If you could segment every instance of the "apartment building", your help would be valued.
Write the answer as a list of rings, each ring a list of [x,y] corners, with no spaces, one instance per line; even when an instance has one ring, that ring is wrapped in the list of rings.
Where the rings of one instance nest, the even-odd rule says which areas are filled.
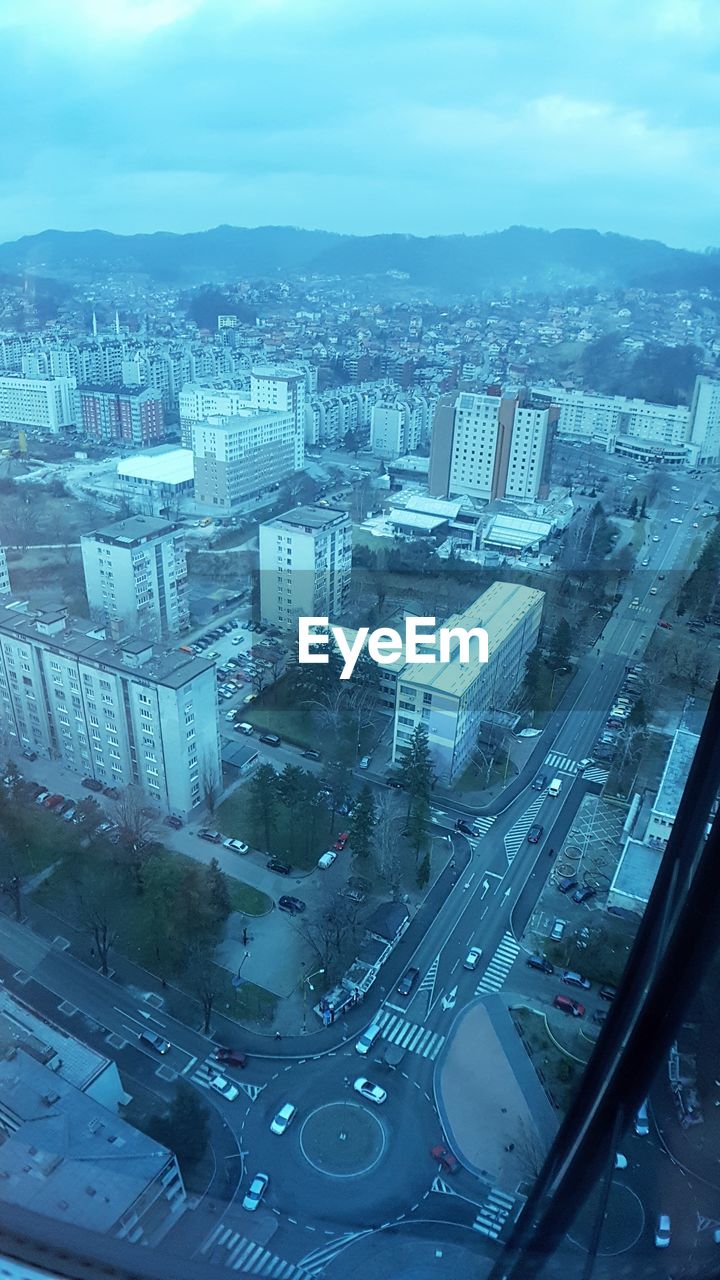
[[[117,442],[135,447],[157,444],[165,435],[164,413],[161,394],[156,390],[142,386],[86,385],[77,388],[77,422],[87,436],[96,441]]]
[[[247,409],[249,404],[249,390],[247,385],[236,387],[227,387],[189,382],[182,387],[178,399],[181,434],[181,443],[184,448],[192,448],[192,429],[210,418],[218,416],[231,417]]]
[[[325,616],[333,620],[341,615],[347,603],[350,583],[352,551],[352,525],[347,512],[316,506],[299,507],[259,525],[260,605],[262,619],[285,630],[294,627],[299,616]]]
[[[557,432],[560,437],[589,441],[600,444],[610,452],[615,452],[617,443],[626,439],[668,446],[683,446],[687,440],[690,426],[690,410],[685,406],[662,405],[622,396],[611,396],[585,391],[548,387],[533,388],[533,395],[539,403],[554,404],[558,409]]]
[[[406,452],[410,414],[407,405],[396,405],[378,404],[373,407],[371,415],[370,443],[374,456],[386,459],[395,459]]]
[[[462,392],[452,400],[445,398],[438,403],[433,428],[429,474],[429,492],[436,497],[468,496],[485,502],[505,498],[532,502],[547,494],[552,430],[557,411],[551,406],[540,406],[525,392],[502,393],[499,388],[485,394]]]
[[[697,376],[690,411],[690,426],[689,437],[698,466],[717,465],[720,461],[720,382],[703,376]]]
[[[0,597],[11,594],[11,587],[7,562],[6,549],[0,545]]]
[[[10,606],[0,606],[0,720],[6,735],[18,751],[27,748],[59,761],[80,777],[90,775],[108,785],[138,787],[167,811],[187,816],[202,804],[210,785],[217,795],[222,786],[215,669],[213,664],[177,649],[163,650],[144,638],[130,638],[117,644],[102,638],[98,631],[86,633],[69,628],[65,610],[29,612]]]
[[[33,1210],[63,1225],[69,1224],[148,1246],[158,1245],[187,1207],[187,1195],[175,1154],[134,1127],[21,1048],[12,1048],[0,1061],[0,1180],[4,1202],[18,1209]]]
[[[288,366],[268,366],[261,365],[252,367],[250,382],[250,403],[256,409],[292,414],[294,422],[294,470],[302,469],[304,462],[305,416],[306,376],[304,372]]]
[[[192,443],[194,458],[194,496],[198,503],[230,510],[244,500],[278,484],[296,469],[298,424],[294,412],[267,412],[246,408],[229,417],[213,417],[192,427]]]
[[[26,377],[9,374],[0,377],[0,425],[12,428],[31,428],[56,433],[75,424],[76,418],[75,392],[76,384],[74,377]]]
[[[516,584],[496,582],[462,613],[448,618],[443,625],[448,628],[484,628],[488,634],[489,663],[460,663],[457,641],[449,663],[408,663],[398,675],[392,761],[398,764],[415,728],[422,723],[427,730],[434,767],[439,778],[445,784],[453,784],[470,762],[483,715],[504,709],[509,697],[523,679],[527,654],[537,645],[544,600],[544,592]]]
[[[179,633],[187,627],[189,620],[186,550],[184,534],[171,522],[138,514],[80,538],[87,596],[92,618],[105,623],[112,638],[117,639],[130,634],[154,639]]]

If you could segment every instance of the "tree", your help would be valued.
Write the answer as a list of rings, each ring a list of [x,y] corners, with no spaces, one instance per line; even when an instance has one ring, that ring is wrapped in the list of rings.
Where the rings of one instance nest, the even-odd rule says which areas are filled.
[[[106,978],[109,974],[109,954],[117,939],[117,934],[111,923],[111,913],[112,909],[105,895],[99,895],[94,899],[86,903],[84,910],[86,923],[91,933],[94,945],[101,963],[101,972]]]
[[[640,696],[633,706],[628,717],[628,723],[633,726],[640,727],[645,727],[648,722],[648,710],[644,699]]]
[[[104,813],[97,802],[92,796],[81,798],[76,807],[76,820],[81,827],[83,835],[87,837],[94,836],[105,817]]]
[[[348,898],[333,894],[318,904],[316,910],[303,917],[300,930],[317,955],[320,966],[325,969],[325,980],[331,982],[341,974],[354,956],[359,938],[358,906]]]
[[[348,824],[350,841],[353,857],[360,859],[367,859],[372,853],[374,833],[377,820],[375,800],[369,785],[365,784],[360,790]]]
[[[639,513],[639,519],[647,519],[647,497],[643,495],[643,497]]]
[[[187,973],[191,986],[200,1001],[203,1013],[203,1035],[209,1035],[214,1004],[221,990],[220,973],[212,957],[212,953],[206,946],[201,945],[191,947],[188,958]]]
[[[209,1114],[197,1091],[184,1080],[176,1085],[175,1092],[169,1111],[163,1115],[152,1115],[148,1121],[146,1133],[174,1152],[183,1170],[198,1163],[206,1152],[210,1137]]]
[[[157,830],[153,814],[148,808],[142,792],[137,787],[129,786],[121,795],[117,805],[119,833],[118,848],[130,869],[136,893],[140,896],[144,890],[144,868],[152,856],[159,851],[160,846],[157,836]]]
[[[633,496],[632,500],[628,508],[628,517],[632,519],[636,519],[638,511],[638,501],[636,496]]]
[[[542,648],[538,645],[528,653],[525,663],[525,672],[523,680],[523,686],[530,708],[534,711],[540,710],[542,706],[543,676],[542,663]]]
[[[229,887],[228,877],[222,870],[217,858],[213,857],[208,865],[206,874],[208,882],[209,898],[213,914],[219,923],[224,923],[232,911],[232,904]]]
[[[263,829],[266,848],[270,852],[272,841],[272,834],[277,824],[278,812],[277,774],[270,764],[261,764],[256,770],[248,788],[248,803],[251,820]]]
[[[557,623],[550,640],[548,656],[548,665],[553,669],[567,666],[572,651],[572,631],[566,618],[562,617]]]
[[[210,815],[215,814],[219,791],[217,770],[212,759],[206,755],[203,760],[201,774],[201,785],[204,799],[207,810]]]
[[[417,869],[417,885],[419,889],[425,888],[429,883],[431,871],[431,866],[430,853],[428,849],[425,854]]]
[[[401,805],[396,792],[385,791],[378,795],[376,805],[376,821],[374,833],[374,857],[378,871],[389,886],[393,896],[399,896],[401,875],[401,846],[400,835],[402,827]]]
[[[422,798],[428,803],[433,779],[433,769],[429,746],[428,734],[424,724],[420,723],[413,730],[408,745],[404,750],[399,772],[399,776],[410,799]]]

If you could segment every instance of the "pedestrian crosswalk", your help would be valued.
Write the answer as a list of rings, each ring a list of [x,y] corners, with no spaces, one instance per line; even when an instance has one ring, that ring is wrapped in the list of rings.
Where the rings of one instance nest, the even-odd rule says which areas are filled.
[[[545,797],[541,795],[533,801],[529,807],[520,817],[504,837],[504,843],[508,864],[511,864],[526,838],[528,832],[544,802]]]
[[[496,819],[497,815],[491,815],[489,816],[480,816],[472,820],[472,825],[477,838],[484,836],[489,831]]]
[[[220,1223],[204,1243],[200,1252],[205,1255],[210,1263],[247,1274],[268,1277],[272,1280],[308,1280],[316,1273],[301,1266],[287,1261],[272,1253],[261,1245]]]
[[[211,1077],[223,1073],[223,1066],[210,1056],[199,1065],[189,1078],[201,1088],[209,1089]],[[251,1101],[255,1101],[262,1090],[265,1086],[239,1080],[233,1076],[232,1083],[249,1097]]]
[[[381,1037],[403,1049],[434,1061],[445,1039],[444,1035],[434,1032],[423,1026],[391,1013],[385,1008],[380,1011],[376,1020],[381,1027]]]
[[[551,752],[545,759],[545,764],[560,772],[564,772],[573,775],[577,773],[579,769],[579,762],[566,755],[555,752]]]
[[[503,986],[509,972],[521,948],[511,933],[506,932],[503,937],[475,991],[476,995],[492,993],[500,990]]]
[[[583,779],[590,782],[603,786],[607,783],[609,776],[609,770],[598,766],[589,766],[583,772]]]
[[[473,1224],[473,1229],[490,1239],[497,1240],[500,1236],[509,1218],[517,1216],[516,1205],[520,1205],[515,1197],[496,1188],[490,1191]]]
[[[299,1265],[302,1269],[302,1273],[316,1276],[350,1244],[355,1241],[373,1233],[373,1228],[353,1232],[349,1232],[335,1238],[326,1244],[320,1246],[300,1259]]]

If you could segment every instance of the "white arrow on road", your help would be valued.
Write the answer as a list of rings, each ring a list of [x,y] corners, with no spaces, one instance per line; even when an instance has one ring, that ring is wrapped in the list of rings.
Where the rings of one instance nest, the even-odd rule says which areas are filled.
[[[441,1000],[443,1010],[449,1010],[455,1007],[457,996],[458,988],[457,985]]]
[[[485,878],[482,883],[482,887],[481,900],[485,897],[490,887],[489,881]]]

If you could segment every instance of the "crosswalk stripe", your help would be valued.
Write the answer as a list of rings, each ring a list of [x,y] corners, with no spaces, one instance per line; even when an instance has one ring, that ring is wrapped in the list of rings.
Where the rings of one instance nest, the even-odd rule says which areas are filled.
[[[488,965],[486,970],[475,991],[476,995],[492,993],[501,989],[508,974],[521,948],[510,933],[506,933],[502,939]]]
[[[298,1275],[318,1275],[328,1263],[338,1256],[348,1244],[357,1239],[372,1234],[372,1228],[347,1233],[327,1244],[319,1247],[301,1258],[298,1265],[301,1270]]]
[[[435,1057],[444,1042],[444,1036],[434,1032],[420,1024],[389,1014],[386,1009],[381,1009],[376,1020],[381,1028],[381,1037],[386,1040],[409,1052],[413,1052],[423,1057]]]

